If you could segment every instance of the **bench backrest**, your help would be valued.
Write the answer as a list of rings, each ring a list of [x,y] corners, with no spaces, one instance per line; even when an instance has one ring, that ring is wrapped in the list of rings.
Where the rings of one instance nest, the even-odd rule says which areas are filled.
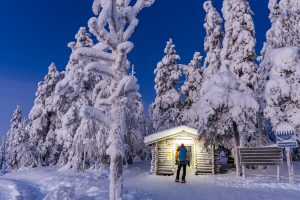
[[[283,162],[283,156],[282,151],[280,148],[276,147],[260,147],[258,148],[239,148],[240,162],[241,165],[275,165],[282,164]]]

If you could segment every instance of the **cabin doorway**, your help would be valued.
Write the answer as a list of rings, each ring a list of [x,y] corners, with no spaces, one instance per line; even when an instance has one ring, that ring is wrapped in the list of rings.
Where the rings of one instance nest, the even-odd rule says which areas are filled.
[[[194,171],[194,167],[193,162],[194,164],[194,158],[195,156],[193,152],[194,152],[194,143],[193,145],[187,146],[186,145],[187,152],[188,150],[190,161],[190,167],[187,167],[187,172]]]

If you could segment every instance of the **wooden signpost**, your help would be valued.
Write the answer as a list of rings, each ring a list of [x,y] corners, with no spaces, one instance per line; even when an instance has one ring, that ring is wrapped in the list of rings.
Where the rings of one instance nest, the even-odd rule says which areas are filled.
[[[296,148],[298,147],[298,143],[296,139],[296,133],[294,127],[287,123],[281,123],[276,127],[275,132],[277,139],[277,144],[279,148],[284,148],[286,152],[287,162],[288,169],[289,175],[289,182],[293,184],[295,183],[294,178],[294,172],[292,160],[291,151],[292,148]]]

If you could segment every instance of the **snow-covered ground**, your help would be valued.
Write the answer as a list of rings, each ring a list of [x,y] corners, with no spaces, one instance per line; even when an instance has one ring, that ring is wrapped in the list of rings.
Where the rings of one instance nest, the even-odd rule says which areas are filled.
[[[230,200],[234,199],[239,200],[296,200],[300,198],[300,162],[295,162],[294,165],[296,177],[296,185],[288,184],[287,168],[282,165],[282,180],[277,183],[276,176],[276,169],[272,167],[267,169],[252,170],[248,170],[249,177],[245,180],[240,177],[236,177],[234,172],[229,172],[225,174],[215,175],[203,175],[195,176],[192,170],[188,170],[187,183],[183,184],[174,182],[174,176],[157,176],[148,174],[150,162],[142,162],[129,166],[125,171],[125,176],[124,180],[125,184],[125,189],[124,199],[129,200],[133,199],[150,200],[163,200],[170,199],[174,200],[181,199],[194,200],[198,199],[205,200],[213,200],[217,199]],[[54,196],[59,197],[56,199],[62,199],[63,195],[72,196],[72,199],[88,200],[91,199],[108,199],[108,172],[90,171],[82,173],[77,173],[69,170],[61,169],[54,167],[41,167],[43,168],[27,169],[18,170],[0,177],[0,200],[25,199],[31,200],[38,199]]]

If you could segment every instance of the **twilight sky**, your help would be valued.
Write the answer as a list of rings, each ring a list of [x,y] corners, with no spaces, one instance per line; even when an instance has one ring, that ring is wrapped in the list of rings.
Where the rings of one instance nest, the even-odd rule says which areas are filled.
[[[43,79],[51,62],[55,63],[60,71],[65,69],[70,53],[67,43],[74,40],[74,36],[80,26],[86,26],[88,19],[94,15],[91,10],[92,0],[13,0],[0,0],[0,123],[0,135],[6,133],[10,126],[9,122],[16,105],[20,105],[26,118],[33,103],[35,92],[37,88],[37,83]],[[172,38],[176,46],[177,53],[181,56],[181,63],[188,63],[195,51],[200,51],[203,55],[203,42],[205,35],[203,24],[205,14],[203,8],[203,0],[157,0],[153,6],[142,11],[139,16],[140,22],[131,40],[136,45],[129,57],[131,63],[135,64],[138,79],[141,87],[140,91],[143,97],[146,108],[154,99],[154,76],[153,72],[157,63],[164,56],[163,52],[167,39]],[[265,33],[270,25],[268,18],[267,0],[249,0],[251,7],[255,14],[254,19],[256,28],[257,44],[256,50],[258,55],[265,39]],[[221,0],[213,0],[213,4],[220,10],[222,2]]]

